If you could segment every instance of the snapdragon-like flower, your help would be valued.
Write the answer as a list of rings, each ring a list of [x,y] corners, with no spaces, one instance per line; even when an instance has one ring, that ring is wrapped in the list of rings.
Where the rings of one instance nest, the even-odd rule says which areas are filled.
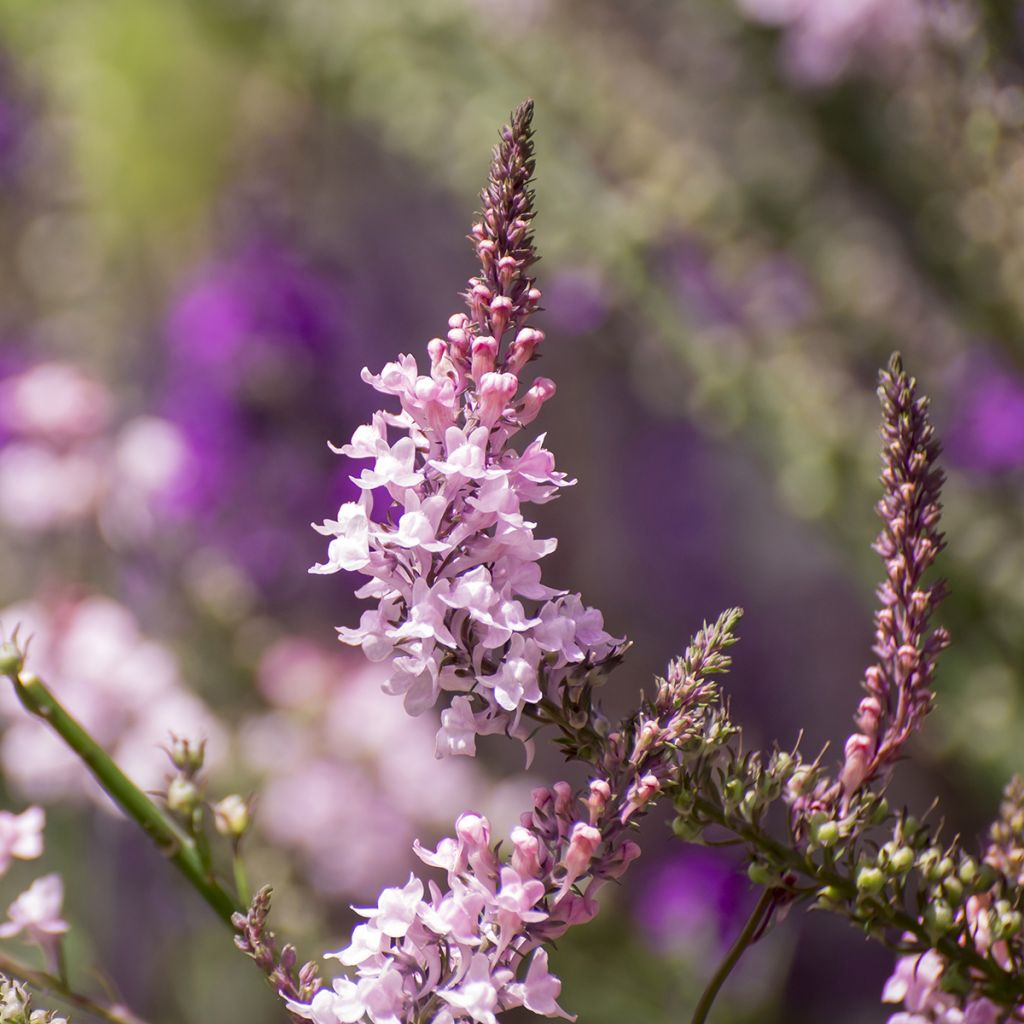
[[[543,586],[538,561],[555,549],[555,540],[538,540],[523,507],[552,500],[569,482],[539,436],[518,452],[509,444],[554,393],[554,383],[541,377],[528,384],[521,377],[544,339],[543,332],[524,325],[542,297],[528,271],[535,258],[531,236],[533,151],[531,135],[532,103],[517,109],[495,149],[481,217],[470,234],[482,266],[465,293],[469,312],[451,317],[446,339],[436,338],[428,343],[429,371],[422,375],[415,357],[403,354],[376,374],[363,370],[363,380],[399,402],[400,412],[380,411],[337,451],[367,464],[352,479],[364,494],[315,529],[330,537],[327,561],[311,569],[318,574],[353,570],[370,578],[357,594],[377,602],[354,629],[339,629],[341,641],[360,646],[370,660],[390,662],[392,672],[386,691],[403,697],[410,714],[422,713],[447,694],[436,745],[437,756],[474,754],[477,735],[504,732],[528,742],[536,709],[546,700],[578,695],[624,652],[624,642],[605,633],[602,617],[577,596]],[[372,494],[385,491],[390,505],[382,519],[374,519]]]

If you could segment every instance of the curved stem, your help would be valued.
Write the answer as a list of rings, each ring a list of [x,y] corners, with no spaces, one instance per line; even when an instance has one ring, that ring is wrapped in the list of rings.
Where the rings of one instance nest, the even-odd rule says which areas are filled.
[[[774,896],[772,890],[766,888],[761,895],[742,931],[706,986],[694,1010],[690,1024],[703,1024],[722,986],[746,949],[758,938],[774,904]]]
[[[201,852],[194,841],[127,777],[104,750],[63,707],[38,677],[31,673],[23,672],[16,678],[12,677],[16,694],[27,710],[47,723],[79,757],[106,791],[130,818],[135,821],[188,880],[228,927],[233,928],[231,915],[243,909],[215,879],[205,863]]]
[[[44,971],[39,970],[5,954],[0,954],[0,972],[94,1015],[111,1024],[146,1024],[143,1020],[125,1007],[100,1003],[85,995],[72,990],[61,978]]]

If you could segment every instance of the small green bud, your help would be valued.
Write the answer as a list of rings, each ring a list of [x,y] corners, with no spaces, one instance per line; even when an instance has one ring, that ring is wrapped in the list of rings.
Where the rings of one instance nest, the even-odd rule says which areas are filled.
[[[970,886],[975,882],[979,875],[979,871],[977,863],[971,857],[965,857],[961,862],[958,871],[958,876],[961,882],[965,885]]]
[[[820,903],[824,906],[831,908],[837,907],[842,905],[844,901],[842,892],[836,886],[827,886],[818,891],[818,898]]]
[[[748,878],[753,882],[758,885],[766,887],[771,886],[777,883],[777,876],[767,866],[754,860],[748,867],[747,872]]]
[[[889,805],[886,799],[882,796],[873,807],[871,813],[871,820],[872,824],[880,824],[885,821],[889,814]]]
[[[932,847],[921,852],[917,858],[917,864],[924,878],[929,881],[934,881],[938,876],[937,867],[941,859],[941,855],[937,848]]]
[[[936,899],[929,903],[924,912],[924,923],[930,934],[936,938],[949,931],[953,924],[953,913],[949,905],[944,900]]]
[[[979,891],[984,891],[989,889],[995,884],[997,873],[995,869],[990,865],[986,863],[982,863],[979,867],[977,876],[974,882],[974,887]]]
[[[944,892],[954,904],[958,904],[963,900],[964,887],[962,882],[956,876],[951,874],[944,879],[942,883],[942,889]]]
[[[679,816],[673,821],[672,826],[673,833],[680,839],[686,842],[693,842],[702,834],[703,826],[699,823],[691,819],[684,816]]]
[[[953,874],[956,869],[954,862],[950,857],[946,856],[941,859],[936,867],[936,873],[939,878],[945,878]]]
[[[817,825],[813,830],[813,836],[815,841],[821,846],[827,848],[833,846],[839,839],[839,828],[835,821],[831,820],[825,820]]]
[[[727,802],[735,805],[739,803],[744,794],[743,784],[740,780],[735,778],[730,780],[725,784],[724,793]]]
[[[16,644],[10,641],[0,642],[0,675],[16,679],[22,670],[24,663],[23,653]]]
[[[890,858],[890,866],[895,873],[904,874],[910,870],[914,862],[914,853],[909,847],[901,846],[894,851]]]
[[[1022,926],[1022,915],[1016,910],[998,910],[999,904],[997,904],[997,912],[992,919],[993,933],[997,939],[1006,939],[1018,934]]]
[[[166,801],[169,809],[175,814],[184,818],[190,817],[200,804],[201,795],[197,786],[190,780],[180,775],[172,778],[168,786]]]
[[[172,745],[168,753],[173,764],[179,771],[193,777],[202,769],[205,758],[205,739],[194,746],[187,738],[172,736]]]
[[[878,868],[871,866],[864,866],[859,869],[856,878],[856,885],[859,892],[868,895],[874,895],[881,891],[885,884],[886,880],[884,873]]]

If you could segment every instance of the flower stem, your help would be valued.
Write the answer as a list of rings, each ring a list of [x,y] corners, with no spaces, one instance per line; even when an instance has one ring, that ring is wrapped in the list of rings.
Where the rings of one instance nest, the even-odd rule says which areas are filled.
[[[774,896],[772,890],[766,888],[762,893],[743,929],[705,988],[691,1018],[691,1024],[703,1024],[722,986],[744,952],[757,938],[774,903]]]
[[[237,843],[233,852],[233,871],[237,898],[243,903],[249,905],[250,899],[248,877],[243,857]]]
[[[0,954],[0,972],[83,1010],[111,1024],[146,1024],[143,1020],[125,1007],[100,1003],[85,995],[72,990],[65,981],[47,972],[39,970],[5,954]]]
[[[17,696],[28,711],[50,725],[85,764],[101,785],[129,817],[134,820],[187,879],[229,928],[232,914],[242,910],[241,906],[221,887],[207,867],[195,842],[125,775],[104,750],[62,706],[39,678],[32,673],[24,672],[12,678]]]

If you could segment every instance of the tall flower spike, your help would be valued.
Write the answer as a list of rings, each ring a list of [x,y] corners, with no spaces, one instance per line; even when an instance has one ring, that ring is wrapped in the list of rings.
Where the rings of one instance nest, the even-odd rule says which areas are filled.
[[[893,354],[888,369],[881,372],[879,392],[883,413],[883,497],[876,508],[884,524],[873,546],[885,564],[886,578],[877,590],[881,606],[875,615],[875,662],[865,673],[864,687],[868,694],[860,703],[856,720],[859,730],[848,738],[840,781],[845,803],[866,784],[888,773],[907,740],[930,709],[933,699],[932,684],[937,656],[950,642],[944,627],[929,632],[930,613],[947,592],[944,579],[926,586],[922,578],[945,543],[938,527],[941,510],[939,499],[944,476],[935,463],[941,450],[928,417],[928,399],[917,395],[916,380],[905,373],[899,354]]]
[[[541,297],[527,271],[537,259],[530,230],[535,213],[533,207],[534,193],[530,186],[534,170],[532,131],[533,101],[525,100],[513,113],[509,124],[500,131],[501,139],[493,152],[488,184],[481,194],[482,208],[480,221],[474,225],[470,236],[481,262],[481,275],[469,282],[466,298],[475,325],[481,334],[500,340],[506,330],[516,330],[535,309]],[[485,304],[482,289],[491,295]]]
[[[337,451],[353,459],[374,460],[354,480],[363,491],[362,500],[343,504],[336,517],[315,528],[331,538],[327,563],[312,567],[314,572],[358,571],[371,579],[357,594],[377,601],[376,609],[364,613],[357,629],[339,629],[341,641],[360,646],[372,661],[389,661],[393,671],[385,689],[403,697],[407,711],[416,715],[434,706],[443,693],[454,694],[442,710],[437,755],[474,754],[476,735],[504,732],[528,742],[541,708],[584,707],[591,687],[624,651],[624,644],[605,633],[600,612],[584,606],[579,596],[543,586],[538,561],[554,549],[555,540],[537,540],[523,506],[547,502],[569,483],[539,436],[517,452],[508,442],[536,416],[555,390],[553,382],[540,377],[524,390],[519,376],[544,340],[542,331],[522,326],[541,298],[527,269],[536,261],[529,229],[533,217],[531,103],[518,107],[494,151],[481,217],[471,233],[482,266],[465,293],[470,312],[453,315],[446,338],[428,342],[429,375],[420,375],[415,358],[404,354],[376,375],[364,369],[363,380],[401,403],[401,412],[380,411]],[[385,498],[386,512],[375,518],[371,491]]]

